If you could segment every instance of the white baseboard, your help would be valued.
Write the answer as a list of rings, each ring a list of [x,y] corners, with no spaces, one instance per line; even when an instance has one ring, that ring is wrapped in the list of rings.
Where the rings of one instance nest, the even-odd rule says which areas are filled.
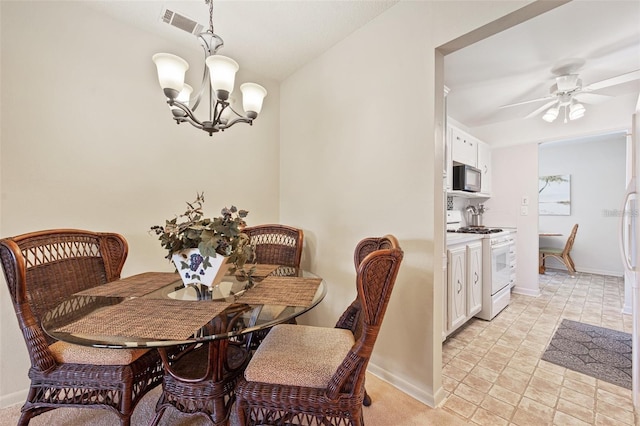
[[[437,392],[433,393],[419,388],[403,379],[396,376],[388,371],[381,368],[371,363],[369,363],[367,371],[372,374],[395,387],[408,395],[432,408],[438,407],[445,399],[445,394],[444,389],[440,388]]]
[[[533,289],[523,288],[516,285],[517,286],[513,287],[511,291],[514,293],[523,295],[535,297],[539,297],[541,293],[540,293],[539,289]]]
[[[28,388],[23,390],[19,391],[9,394],[0,396],[0,409],[9,407],[10,406],[18,404],[23,404],[26,400],[28,393]]]

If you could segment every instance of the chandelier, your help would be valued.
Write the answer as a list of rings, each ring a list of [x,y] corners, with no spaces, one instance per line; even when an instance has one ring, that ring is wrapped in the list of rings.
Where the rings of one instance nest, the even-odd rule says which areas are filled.
[[[213,0],[204,0],[209,7],[209,29],[197,36],[204,50],[205,62],[201,86],[194,99],[190,98],[193,91],[192,87],[184,83],[185,74],[190,65],[179,56],[167,53],[156,53],[152,58],[157,67],[158,79],[166,97],[174,119],[178,123],[187,122],[198,128],[203,130],[211,136],[218,131],[223,131],[239,122],[251,124],[261,111],[263,100],[268,92],[261,86],[254,83],[244,83],[239,87],[242,93],[245,115],[238,113],[230,104],[230,95],[234,89],[235,75],[239,68],[237,62],[230,58],[216,53],[224,44],[223,40],[214,33],[213,22]],[[208,98],[208,117],[204,120],[199,120],[194,114],[206,91]]]

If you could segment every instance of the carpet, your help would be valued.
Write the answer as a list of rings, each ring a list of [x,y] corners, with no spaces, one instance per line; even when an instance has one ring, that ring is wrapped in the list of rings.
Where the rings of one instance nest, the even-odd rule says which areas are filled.
[[[628,389],[632,388],[632,338],[630,334],[622,332],[565,319],[563,319],[541,359],[561,366]]]

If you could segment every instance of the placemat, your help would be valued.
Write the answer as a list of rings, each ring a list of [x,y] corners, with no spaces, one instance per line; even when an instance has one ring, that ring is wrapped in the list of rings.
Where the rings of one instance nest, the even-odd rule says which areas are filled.
[[[212,301],[189,301],[135,298],[126,300],[117,305],[107,307],[68,325],[61,327],[57,331],[79,334],[132,337],[163,340],[185,340],[229,306],[231,303]]]
[[[310,305],[317,290],[322,280],[321,278],[283,277],[277,277],[269,276],[252,288],[246,291],[237,301],[241,303],[254,304],[286,305],[288,306],[301,306],[306,307]]]
[[[252,272],[252,276],[257,277],[265,277],[269,275],[279,267],[279,265],[269,264],[245,264],[244,267],[245,271],[248,272],[253,268],[256,269]],[[243,272],[239,271],[235,273],[238,275]]]
[[[180,281],[179,275],[175,273],[153,272],[147,272],[136,275],[108,283],[76,293],[76,295],[101,296],[120,297],[138,297],[143,296],[167,285],[175,281]]]

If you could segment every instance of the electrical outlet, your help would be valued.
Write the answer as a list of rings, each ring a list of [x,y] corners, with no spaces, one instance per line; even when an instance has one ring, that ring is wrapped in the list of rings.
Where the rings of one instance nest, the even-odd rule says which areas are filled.
[[[527,216],[528,214],[528,206],[521,206],[521,216]]]

